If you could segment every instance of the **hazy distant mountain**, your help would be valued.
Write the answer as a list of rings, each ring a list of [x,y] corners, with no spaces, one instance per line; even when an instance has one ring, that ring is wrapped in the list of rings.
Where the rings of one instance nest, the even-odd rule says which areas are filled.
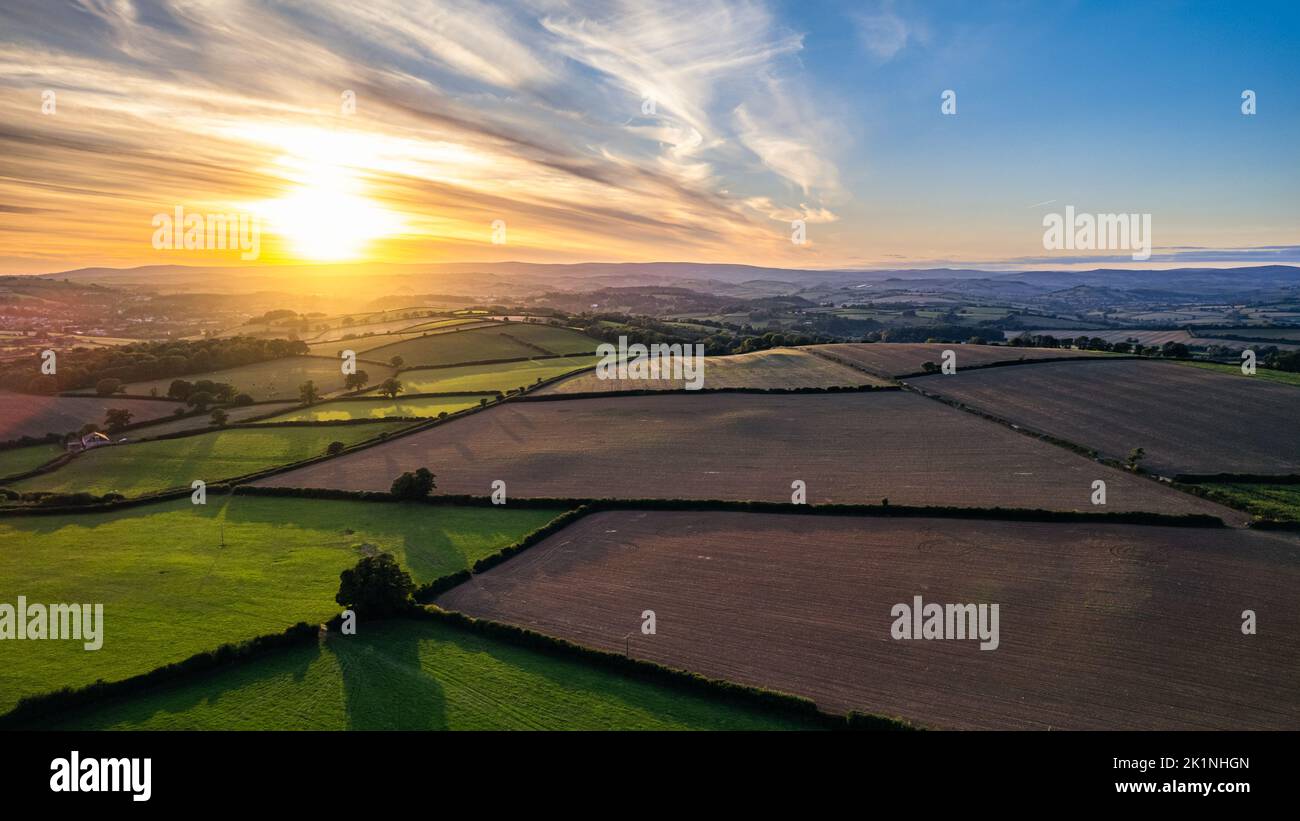
[[[1292,292],[1300,288],[1300,267],[1275,265],[1218,269],[1194,268],[1161,270],[1099,269],[1084,271],[1053,271],[994,272],[969,269],[824,270],[675,262],[550,264],[515,262],[487,263],[300,265],[237,267],[148,266],[126,269],[84,268],[44,276],[84,283],[143,287],[162,292],[242,292],[278,290],[306,293],[336,292],[341,287],[364,287],[369,295],[408,293],[455,293],[486,299],[536,295],[556,291],[584,291],[633,286],[672,286],[739,296],[773,296],[819,286],[841,288],[869,285],[872,292],[882,289],[951,293],[991,299],[1023,299],[1081,287],[1126,292],[1141,291],[1191,299],[1262,292]]]

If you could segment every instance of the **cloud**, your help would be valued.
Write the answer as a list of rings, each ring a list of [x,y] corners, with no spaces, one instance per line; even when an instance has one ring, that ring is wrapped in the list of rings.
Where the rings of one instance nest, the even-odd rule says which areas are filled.
[[[0,185],[9,218],[0,227],[0,258],[75,256],[78,263],[135,264],[161,261],[147,244],[149,215],[176,205],[234,207],[287,194],[314,176],[347,173],[377,202],[424,229],[374,252],[376,257],[433,258],[453,241],[498,258],[502,251],[488,242],[487,220],[498,217],[511,221],[511,256],[581,247],[607,258],[657,257],[665,241],[689,255],[792,254],[785,229],[770,225],[771,214],[801,213],[816,221],[834,218],[827,208],[841,196],[836,165],[817,135],[825,120],[784,89],[801,74],[802,35],[782,25],[767,4],[746,0],[586,2],[582,0],[295,2],[164,0],[49,4],[35,0],[15,0],[0,8]],[[41,114],[41,93],[57,94],[57,114]],[[343,91],[355,93],[356,113],[341,114]]]
[[[876,11],[855,14],[852,18],[857,32],[859,41],[867,52],[880,62],[887,62],[897,55],[907,45],[912,32],[908,24],[887,5],[882,4]]]

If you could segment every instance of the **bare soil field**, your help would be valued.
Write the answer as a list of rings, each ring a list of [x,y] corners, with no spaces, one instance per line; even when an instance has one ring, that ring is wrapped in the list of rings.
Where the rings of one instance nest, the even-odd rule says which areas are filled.
[[[731,356],[704,358],[703,389],[734,388],[774,389],[848,387],[872,384],[883,385],[888,383],[847,366],[796,348],[779,348]],[[682,379],[602,379],[592,370],[538,390],[538,394],[564,394],[606,392],[624,390],[684,390],[686,381]]]
[[[103,424],[106,410],[110,408],[123,408],[131,411],[133,422],[171,416],[176,408],[183,407],[180,403],[158,400],[89,396],[85,397],[45,396],[0,392],[0,442],[26,436],[38,437],[50,433],[62,434],[78,430],[83,425],[89,423]]]
[[[261,485],[386,491],[397,475],[426,465],[436,474],[439,493],[487,495],[494,480],[505,480],[509,497],[620,498],[683,498],[790,502],[792,481],[806,481],[808,503],[879,503],[886,497],[893,504],[1098,511],[1090,502],[1092,481],[1104,478],[1108,488],[1107,511],[1196,512],[1245,520],[1245,515],[1120,471],[912,393],[886,391],[867,393],[783,395],[689,394],[511,402],[387,443],[259,481]]]
[[[929,376],[908,380],[916,386],[1020,424],[1098,450],[1102,455],[1122,459],[1136,446],[1145,449],[1144,468],[1162,474],[1212,474],[1217,473],[1300,474],[1300,438],[1294,434],[1300,399],[1295,387],[1164,362],[1125,360],[1121,361],[1050,363],[1024,367],[986,369],[949,377]]]
[[[924,363],[928,361],[940,365],[943,350],[954,350],[958,372],[964,367],[981,366],[999,362],[1051,359],[1066,357],[1095,356],[1105,355],[1073,350],[1029,348],[1004,346],[968,345],[941,343],[838,343],[826,345],[809,346],[801,349],[852,364],[883,377],[898,377],[922,372]]]
[[[852,710],[900,717],[926,727],[967,729],[1300,729],[1300,689],[1295,686],[1294,660],[1300,652],[1300,612],[1293,604],[1300,577],[1300,542],[1293,537],[1244,531],[1112,525],[661,511],[595,513],[438,598],[437,605],[704,675],[806,696],[831,713]],[[894,639],[894,607],[919,595],[925,604],[998,604],[997,649],[981,650],[979,640]],[[1242,634],[1242,610],[1253,609],[1262,627],[1257,635]],[[656,633],[641,634],[642,613],[655,613]]]

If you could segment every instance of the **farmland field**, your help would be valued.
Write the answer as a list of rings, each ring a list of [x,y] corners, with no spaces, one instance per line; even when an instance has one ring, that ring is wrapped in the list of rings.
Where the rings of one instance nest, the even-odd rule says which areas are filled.
[[[430,397],[357,399],[336,400],[298,408],[263,421],[267,423],[289,422],[314,422],[372,418],[399,417],[411,418],[422,417],[437,417],[441,412],[452,413],[471,407],[478,406],[484,397],[475,395]]]
[[[598,360],[595,356],[572,356],[560,358],[524,360],[494,364],[425,369],[414,369],[402,371],[399,376],[407,392],[415,393],[430,392],[444,393],[458,391],[505,391],[533,385],[538,379],[545,380],[590,366]]]
[[[502,331],[510,326],[494,324],[490,326],[463,331],[440,332],[408,339],[367,351],[367,358],[387,361],[394,356],[401,356],[408,367],[447,365],[501,359],[528,359],[544,354],[519,342]],[[590,349],[595,351],[594,339]]]
[[[1292,522],[1300,522],[1300,484],[1228,483],[1207,483],[1199,486],[1231,500],[1237,504],[1246,506],[1252,514],[1274,520]]]
[[[817,388],[887,383],[855,369],[799,349],[780,348],[738,355],[704,358],[703,389],[729,388]],[[600,379],[594,371],[540,389],[539,394],[563,394],[626,390],[684,390],[685,380]]]
[[[436,327],[426,327],[420,330],[398,332],[378,333],[346,339],[309,343],[309,349],[313,355],[336,357],[344,350],[351,350],[360,356],[372,350],[408,340],[445,333],[457,332],[499,324],[469,320],[452,320],[448,323]],[[391,356],[374,356],[372,361],[387,362]]]
[[[1300,729],[1300,690],[1294,686],[1294,660],[1300,652],[1300,615],[1293,603],[1300,581],[1300,542],[1292,537],[1223,529],[1190,529],[1116,525],[873,518],[661,511],[596,513],[438,598],[438,605],[620,653],[631,630],[630,655],[712,676],[810,697],[827,711],[862,710],[934,727],[971,729]],[[921,595],[926,603],[999,603],[998,647],[985,652],[976,640],[912,641],[891,639],[894,607]],[[1271,629],[1243,637],[1241,610],[1249,605]],[[655,610],[658,632],[648,637],[636,631],[640,611]]]
[[[1101,355],[1071,350],[979,345],[965,345],[934,343],[840,343],[812,346],[802,349],[852,364],[883,377],[897,377],[921,372],[926,361],[939,365],[944,350],[954,350],[958,372],[964,367],[972,367],[1001,362]]]
[[[1251,376],[1242,373],[1240,365],[1211,362],[1182,361],[1178,363],[1219,373],[1247,378],[1256,378],[1272,382],[1296,386],[1300,386],[1300,373],[1276,370],[1262,367],[1257,367],[1255,374]]]
[[[323,395],[344,390],[344,379],[339,358],[333,357],[309,356],[295,356],[210,372],[179,377],[191,382],[202,379],[234,385],[237,392],[249,394],[256,401],[279,399],[297,400],[299,384],[312,379]],[[151,389],[157,390],[159,396],[166,396],[174,378],[132,383],[125,386],[127,395],[141,396],[148,395]],[[382,365],[364,363],[360,368],[367,371],[373,384],[377,384],[392,373],[391,369]]]
[[[686,394],[512,402],[394,441],[255,482],[261,485],[386,490],[396,474],[422,466],[434,468],[441,492],[486,495],[493,480],[506,480],[510,496],[572,498],[676,498],[790,501],[792,480],[806,481],[808,503],[879,503],[883,497],[901,505],[982,506],[1090,510],[1091,482],[1102,477],[1108,484],[1107,510],[1143,510],[1174,513],[1201,512],[1244,519],[1241,514],[1159,485],[905,391],[867,393],[788,395]]]
[[[41,444],[9,449],[0,450],[0,477],[10,476],[26,472],[53,460],[64,453],[64,448],[56,444]]]
[[[128,677],[221,645],[284,629],[297,621],[324,621],[337,613],[338,574],[368,553],[389,552],[421,583],[466,567],[476,559],[512,543],[557,515],[560,511],[225,496],[210,496],[204,507],[183,499],[121,511],[52,516],[19,516],[0,519],[0,574],[10,595],[24,594],[30,602],[95,602],[104,604],[103,648],[89,653],[73,641],[0,642],[0,713],[10,709],[21,695]]]
[[[684,729],[769,730],[807,728],[796,722],[607,672],[578,661],[557,658],[434,622],[402,620],[377,623],[348,638],[331,632],[320,645],[287,648],[207,676],[69,716],[55,725],[62,729],[492,730],[521,729],[580,730],[659,730]]]
[[[1035,366],[978,370],[954,376],[924,376],[911,381],[914,385],[1039,431],[1099,450],[1104,455],[1123,460],[1134,447],[1145,449],[1144,468],[1166,474],[1206,474],[1229,473],[1284,474],[1300,473],[1300,437],[1287,434],[1294,431],[1297,396],[1294,387],[1164,362],[1123,360],[1106,362],[1047,363]]]
[[[64,434],[74,432],[87,423],[103,424],[108,408],[122,408],[131,411],[133,422],[171,416],[176,408],[183,407],[180,403],[148,399],[129,399],[120,397],[76,396],[45,396],[0,392],[0,442],[27,436],[38,437],[50,433]]]
[[[600,343],[596,340],[581,333],[570,329],[535,323],[515,323],[501,327],[502,331],[513,339],[543,348],[550,353],[565,356],[594,352]]]
[[[179,419],[158,422],[126,432],[125,436],[131,440],[157,437],[185,431],[202,429],[211,426],[211,413],[204,413]],[[222,408],[227,415],[227,424],[243,422],[249,419],[297,407],[300,403],[287,401],[266,403],[244,406]]]
[[[97,494],[117,492],[131,497],[190,485],[197,478],[212,483],[321,455],[333,440],[349,445],[409,426],[409,421],[331,427],[298,426],[260,429],[240,428],[217,431],[172,439],[147,441],[98,448],[81,454],[57,470],[11,484],[14,490],[67,493],[86,492]]]

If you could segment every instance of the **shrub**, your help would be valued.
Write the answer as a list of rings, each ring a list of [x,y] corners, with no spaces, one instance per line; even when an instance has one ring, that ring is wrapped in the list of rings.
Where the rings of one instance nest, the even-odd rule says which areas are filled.
[[[328,455],[337,455],[342,452],[345,446],[341,441],[331,441],[325,450]]]

